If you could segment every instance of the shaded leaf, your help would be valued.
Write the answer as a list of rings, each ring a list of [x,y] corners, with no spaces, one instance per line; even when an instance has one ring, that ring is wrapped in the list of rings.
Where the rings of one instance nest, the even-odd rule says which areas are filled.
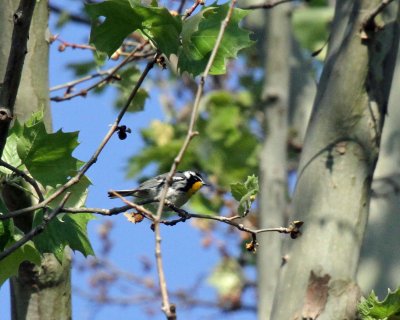
[[[25,261],[29,261],[38,265],[41,263],[41,258],[39,253],[36,249],[32,241],[29,241],[21,247],[5,258],[0,261],[0,286],[9,278],[14,275],[18,274],[19,267],[21,263]]]
[[[65,246],[69,246],[74,251],[78,250],[85,256],[94,255],[87,233],[87,223],[94,218],[92,214],[86,213],[79,213],[77,214],[63,214],[59,215],[50,222],[43,233],[34,238],[35,245],[41,253],[49,252],[55,254],[58,260],[62,261]],[[86,201],[90,180],[85,176],[76,184],[67,190],[72,193],[65,205],[67,207],[82,207]],[[37,212],[34,218],[34,225],[40,224],[43,219],[43,212]],[[56,199],[49,203],[49,208],[56,208],[60,201]],[[45,197],[47,197],[54,193],[55,189],[48,187]]]

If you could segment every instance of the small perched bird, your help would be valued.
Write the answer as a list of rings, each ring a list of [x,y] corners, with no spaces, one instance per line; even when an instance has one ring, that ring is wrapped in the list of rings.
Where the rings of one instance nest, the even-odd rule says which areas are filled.
[[[192,171],[182,171],[184,172],[177,171],[172,178],[172,182],[167,191],[166,200],[168,201],[178,208],[184,205],[189,200],[191,196],[199,190],[202,186],[207,185],[199,173]],[[132,196],[138,198],[137,204],[147,204],[150,202],[156,202],[160,200],[161,194],[167,179],[169,173],[165,173],[145,181],[137,187],[139,188],[128,190],[116,190],[115,192],[123,196]],[[110,198],[117,198],[110,190],[108,194]]]

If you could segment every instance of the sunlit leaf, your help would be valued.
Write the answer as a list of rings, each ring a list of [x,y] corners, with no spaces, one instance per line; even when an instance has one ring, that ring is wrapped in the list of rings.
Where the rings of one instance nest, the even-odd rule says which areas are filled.
[[[400,288],[396,289],[398,290],[392,291],[389,290],[388,294],[383,301],[380,301],[373,291],[371,293],[367,298],[361,301],[358,307],[362,320],[396,320],[400,319]]]
[[[195,76],[199,74],[204,70],[213,49],[215,45],[222,22],[226,17],[229,7],[229,3],[218,6],[215,4],[205,8],[197,14],[184,21],[182,32],[182,46],[179,53],[178,60],[178,67],[181,72],[186,71]],[[253,43],[249,37],[250,32],[239,27],[238,23],[249,13],[244,10],[238,9],[234,9],[230,22],[225,31],[222,41],[209,74],[224,74],[226,71],[226,60],[230,58],[235,58],[239,50],[249,46]]]
[[[119,0],[109,0],[98,3],[85,5],[86,10],[93,22],[90,38],[90,43],[94,44],[97,50],[106,52],[109,57],[119,48],[126,37],[135,31],[140,31],[153,42],[153,43],[160,51],[168,56],[173,53],[177,52],[179,44],[179,35],[181,31],[181,21],[179,17],[173,17],[166,8],[152,7],[148,7],[141,5],[139,1]],[[101,23],[97,20],[101,17],[105,19]]]
[[[231,192],[233,197],[239,202],[238,211],[241,216],[246,215],[249,211],[253,202],[254,202],[256,196],[259,190],[258,178],[254,175],[248,177],[245,183],[235,183],[231,184]]]

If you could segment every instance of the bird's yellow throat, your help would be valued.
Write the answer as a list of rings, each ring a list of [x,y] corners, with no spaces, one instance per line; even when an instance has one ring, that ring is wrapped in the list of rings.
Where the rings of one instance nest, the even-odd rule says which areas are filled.
[[[188,191],[190,195],[192,195],[200,189],[203,185],[204,184],[200,181],[196,181],[198,182],[195,182],[189,190],[190,191]]]

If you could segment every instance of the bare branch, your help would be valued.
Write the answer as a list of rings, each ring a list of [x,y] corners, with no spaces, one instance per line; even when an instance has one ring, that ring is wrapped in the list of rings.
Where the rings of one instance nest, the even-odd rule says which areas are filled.
[[[90,86],[75,93],[70,93],[65,95],[61,97],[60,96],[52,97],[50,99],[57,102],[69,100],[78,96],[85,97],[88,92],[112,80],[118,70],[119,70],[128,63],[135,60],[139,57],[144,57],[137,54],[150,42],[146,41],[139,46],[134,49],[123,61],[106,73],[108,75]],[[71,86],[67,86],[67,88],[71,89]],[[73,83],[72,86],[76,84],[77,83]],[[155,55],[152,52],[151,55]],[[84,80],[89,80],[88,78]]]
[[[204,5],[205,3],[205,1],[203,0],[196,0],[194,4],[193,3],[192,7],[186,10],[184,16],[183,15],[183,20],[187,19],[196,9],[199,5]]]
[[[60,202],[59,206],[52,210],[49,214],[45,214],[41,223],[32,229],[21,238],[10,246],[5,249],[0,254],[0,261],[5,258],[16,250],[22,246],[27,242],[31,240],[37,235],[43,232],[52,219],[54,219],[58,214],[62,212],[62,209],[71,194],[69,191]]]
[[[27,43],[29,35],[29,31],[32,17],[36,2],[31,0],[21,0],[18,8],[13,17],[14,26],[13,31],[10,51],[5,74],[0,93],[0,158],[1,158],[7,139],[10,123],[13,118],[14,108],[16,98],[19,86],[26,54],[27,54]]]
[[[163,267],[161,248],[160,221],[166,199],[167,191],[171,184],[172,178],[188,147],[191,141],[198,133],[194,129],[195,124],[197,117],[201,98],[203,93],[204,85],[221,43],[224,33],[232,15],[236,0],[232,0],[226,17],[221,24],[220,30],[206,67],[200,79],[196,96],[191,115],[188,131],[186,137],[182,146],[170,169],[165,185],[160,196],[160,201],[154,222],[155,242],[155,246],[156,262],[162,299],[162,309],[168,319],[176,319],[176,310],[175,306],[170,304],[168,294],[166,280]],[[202,0],[197,0],[191,12],[190,8],[183,18],[187,18],[195,9],[195,7],[202,3]]]
[[[19,210],[13,211],[6,215],[0,215],[0,220],[12,218],[20,215],[26,213],[31,212],[38,209],[46,207],[49,203],[58,197],[73,185],[77,184],[84,175],[93,164],[97,162],[98,157],[112,136],[118,129],[119,124],[126,112],[128,108],[149,72],[152,69],[158,58],[157,54],[146,66],[140,77],[134,87],[124,106],[119,113],[115,121],[92,156],[86,164],[81,168],[77,174],[45,200],[35,205]]]
[[[236,228],[241,231],[249,233],[255,236],[260,233],[269,232],[276,232],[281,233],[290,234],[292,238],[297,238],[300,234],[300,229],[303,224],[302,221],[292,221],[288,227],[279,227],[259,229],[254,230],[246,227],[243,224],[235,222],[234,220],[238,219],[238,216],[230,217],[219,216],[215,215],[190,213],[183,209],[176,207],[172,203],[168,203],[167,206],[177,213],[181,217],[178,219],[166,221],[161,221],[161,223],[171,226],[175,225],[180,222],[184,222],[189,219],[193,218],[211,220],[218,221],[232,226]]]
[[[242,7],[242,9],[246,9],[250,10],[257,9],[270,9],[279,5],[282,4],[295,1],[296,0],[280,0],[276,1],[269,1],[265,3],[259,4],[250,5],[245,7]]]
[[[38,197],[39,201],[40,202],[44,201],[44,197],[36,180],[35,180],[23,171],[18,169],[2,160],[0,160],[0,166],[7,168],[15,173],[19,176],[20,176],[33,187]]]
[[[49,3],[49,8],[51,11],[52,12],[58,14],[67,14],[69,20],[73,21],[74,22],[90,26],[91,22],[89,19],[83,16],[69,12],[57,6],[52,3]]]
[[[154,221],[154,217],[152,213],[141,205],[134,203],[128,200],[124,197],[122,196],[118,193],[114,191],[111,191],[110,193],[115,196],[122,200],[126,205],[138,211],[138,213],[139,213],[148,219],[152,221]]]

